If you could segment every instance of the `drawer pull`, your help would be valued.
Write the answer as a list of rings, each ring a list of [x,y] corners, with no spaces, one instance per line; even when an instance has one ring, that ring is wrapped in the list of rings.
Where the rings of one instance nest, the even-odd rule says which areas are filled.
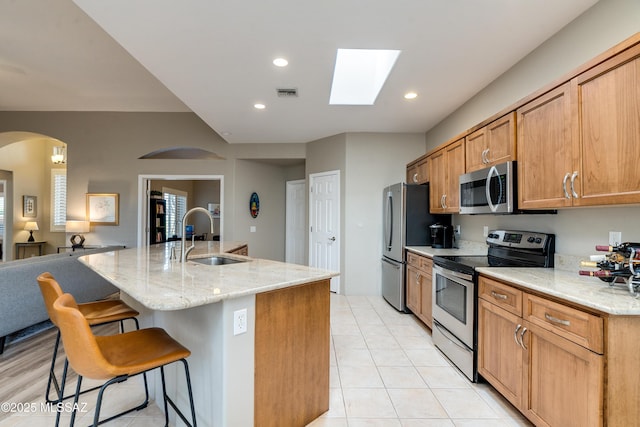
[[[491,291],[491,295],[496,299],[503,300],[505,300],[509,297],[507,295],[501,294],[494,291]]]
[[[547,313],[545,313],[545,318],[549,321],[553,323],[559,324],[565,326],[570,326],[570,321],[568,320],[559,319],[550,315]]]
[[[523,325],[518,324],[514,332],[514,339],[516,344],[519,345],[520,345],[517,335],[519,330],[522,326]]]

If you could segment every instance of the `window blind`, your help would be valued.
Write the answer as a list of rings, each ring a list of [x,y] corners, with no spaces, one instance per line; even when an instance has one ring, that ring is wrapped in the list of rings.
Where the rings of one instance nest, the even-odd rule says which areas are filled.
[[[51,231],[65,231],[66,219],[67,184],[67,180],[66,169],[52,169],[52,187],[51,210],[52,213],[51,218]]]
[[[175,236],[181,237],[183,232],[183,227],[181,223],[182,218],[187,210],[187,193],[177,190],[163,188],[163,197],[166,202],[166,219],[167,235],[168,237]]]

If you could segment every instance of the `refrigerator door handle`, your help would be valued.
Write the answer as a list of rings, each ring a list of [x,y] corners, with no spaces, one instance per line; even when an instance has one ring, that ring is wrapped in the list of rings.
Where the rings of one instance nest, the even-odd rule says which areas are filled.
[[[387,239],[385,243],[388,251],[392,250],[393,226],[393,201],[392,192],[387,192],[387,214],[388,212],[387,220],[385,223],[386,230],[385,231],[385,235]]]
[[[399,270],[402,266],[402,264],[394,262],[391,261],[385,258],[382,258],[382,261],[390,265],[394,268]]]

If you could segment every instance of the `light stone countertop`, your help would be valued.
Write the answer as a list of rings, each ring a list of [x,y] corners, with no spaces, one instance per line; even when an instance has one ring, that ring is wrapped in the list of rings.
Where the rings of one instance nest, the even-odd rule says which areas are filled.
[[[183,264],[179,262],[181,242],[170,242],[162,244],[87,255],[79,257],[80,261],[146,307],[155,310],[179,310],[219,302],[223,300],[259,293],[338,276],[339,273],[300,265],[223,253],[231,251],[245,245],[241,242],[227,242],[199,241],[190,255],[189,259],[219,255],[248,261],[234,264],[212,266],[189,261]],[[178,259],[170,259],[173,246]]]
[[[578,275],[579,261],[588,257],[567,256],[556,254],[554,260],[555,268],[539,268],[481,267],[476,269],[480,274],[544,294],[568,301],[605,313],[615,315],[640,315],[640,300],[631,295],[627,287],[623,284],[616,284],[611,286],[597,278]],[[435,249],[429,246],[411,247],[406,247],[406,249],[427,257],[455,255],[486,255],[487,251],[486,244],[462,241],[459,249]]]
[[[482,267],[476,269],[480,274],[507,282],[551,296],[559,298],[606,313],[616,315],[640,315],[640,300],[632,296],[626,286],[622,284],[618,284],[611,286],[597,278],[579,276],[577,272],[555,268],[521,268],[499,267]]]

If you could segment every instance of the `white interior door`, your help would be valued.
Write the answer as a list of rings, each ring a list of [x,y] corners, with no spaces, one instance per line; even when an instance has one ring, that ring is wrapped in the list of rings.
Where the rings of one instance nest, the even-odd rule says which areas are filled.
[[[310,266],[335,271],[340,271],[340,175],[338,170],[310,175],[310,233],[309,240],[310,244],[309,253]],[[340,293],[340,277],[333,277],[331,281],[331,292]]]
[[[306,236],[305,227],[306,180],[286,181],[286,227],[285,262],[306,265],[305,258],[305,238]]]

